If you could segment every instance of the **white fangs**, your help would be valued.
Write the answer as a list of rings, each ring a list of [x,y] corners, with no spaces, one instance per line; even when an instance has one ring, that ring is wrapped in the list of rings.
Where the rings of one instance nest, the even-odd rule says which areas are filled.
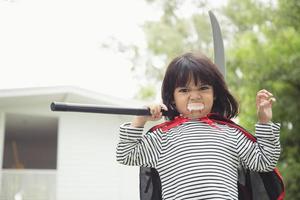
[[[200,103],[192,103],[188,104],[187,110],[188,109],[190,111],[203,110],[204,108],[204,104]]]

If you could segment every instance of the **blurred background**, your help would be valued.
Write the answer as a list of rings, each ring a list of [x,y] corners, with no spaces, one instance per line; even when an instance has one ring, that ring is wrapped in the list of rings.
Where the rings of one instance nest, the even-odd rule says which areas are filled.
[[[230,89],[237,98],[240,104],[239,124],[253,132],[256,119],[255,97],[258,90],[264,88],[272,91],[277,100],[274,106],[273,122],[280,122],[282,126],[281,133],[282,153],[278,166],[283,176],[286,188],[286,200],[300,200],[300,136],[298,132],[300,128],[300,103],[298,99],[300,95],[300,2],[296,0],[222,0],[207,1],[195,0],[114,0],[106,1],[86,0],[59,0],[1,0],[0,5],[0,65],[1,69],[0,92],[3,98],[7,98],[7,92],[11,90],[20,96],[20,89],[31,88],[32,101],[37,93],[32,92],[32,88],[46,88],[48,97],[43,96],[43,103],[55,93],[53,87],[69,86],[81,88],[70,93],[85,96],[82,90],[86,89],[98,94],[104,94],[91,99],[99,99],[95,102],[104,102],[103,95],[117,101],[160,101],[160,87],[163,74],[168,62],[177,55],[187,51],[201,51],[213,59],[213,43],[208,11],[213,10],[220,24],[224,41],[227,73],[226,80]],[[7,110],[8,100],[0,101],[0,108],[3,114],[3,139],[6,134],[5,127],[11,127],[11,123],[6,124],[4,118],[12,120],[16,111]],[[45,199],[59,199],[58,195],[46,195]],[[59,162],[52,166],[55,174],[59,169]],[[11,150],[17,149],[16,143],[11,141]],[[5,191],[4,182],[2,177],[2,196]],[[84,98],[72,98],[68,100],[87,100]],[[17,169],[17,167],[8,167],[2,164],[3,168]],[[69,94],[71,90],[65,90],[60,93]],[[13,198],[23,198],[15,193]],[[55,186],[55,193],[62,191]],[[60,180],[51,179],[55,184]],[[52,140],[57,140],[57,136],[53,136]],[[27,118],[22,115],[18,119]],[[50,155],[59,154],[56,151]]]

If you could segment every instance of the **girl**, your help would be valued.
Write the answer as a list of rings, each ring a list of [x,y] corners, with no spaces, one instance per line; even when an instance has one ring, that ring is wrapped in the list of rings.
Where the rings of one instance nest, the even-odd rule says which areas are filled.
[[[230,93],[225,83],[222,75],[214,64],[205,56],[191,53],[187,53],[174,59],[167,68],[162,85],[163,105],[149,105],[151,116],[136,116],[131,123],[126,123],[120,126],[120,138],[117,148],[117,161],[126,165],[135,165],[156,168],[161,181],[162,199],[168,200],[179,199],[238,199],[238,175],[237,170],[240,165],[245,166],[253,171],[266,172],[274,170],[280,155],[280,146],[279,135],[280,125],[271,122],[272,114],[272,103],[275,99],[271,93],[266,90],[260,90],[257,94],[256,101],[258,120],[256,127],[256,141],[236,126],[231,126],[211,119],[212,114],[229,119],[237,116],[238,108],[238,103]],[[143,128],[147,121],[161,119],[163,110],[167,112],[167,122],[154,127],[143,136]]]

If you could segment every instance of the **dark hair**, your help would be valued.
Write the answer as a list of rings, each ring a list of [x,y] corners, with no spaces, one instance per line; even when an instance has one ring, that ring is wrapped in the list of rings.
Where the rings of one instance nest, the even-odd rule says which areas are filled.
[[[189,84],[189,81],[194,80],[195,84],[199,83],[211,85],[213,87],[215,100],[214,100],[212,109],[212,113],[217,113],[221,115],[230,119],[236,116],[238,112],[238,103],[229,91],[223,76],[214,63],[210,59],[203,55],[198,53],[186,53],[173,59],[168,66],[164,77],[161,90],[163,103],[168,107],[168,114],[166,117],[171,120],[179,114],[174,103],[174,90],[178,87],[184,87]]]

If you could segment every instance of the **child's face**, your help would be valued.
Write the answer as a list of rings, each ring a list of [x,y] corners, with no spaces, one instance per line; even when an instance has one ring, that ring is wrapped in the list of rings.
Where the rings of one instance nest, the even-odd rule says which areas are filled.
[[[183,117],[194,118],[199,118],[204,117],[211,112],[213,105],[214,98],[214,94],[213,87],[209,85],[202,84],[200,83],[196,85],[193,80],[186,86],[184,87],[179,87],[175,88],[173,95],[174,95],[174,99],[177,110]]]

